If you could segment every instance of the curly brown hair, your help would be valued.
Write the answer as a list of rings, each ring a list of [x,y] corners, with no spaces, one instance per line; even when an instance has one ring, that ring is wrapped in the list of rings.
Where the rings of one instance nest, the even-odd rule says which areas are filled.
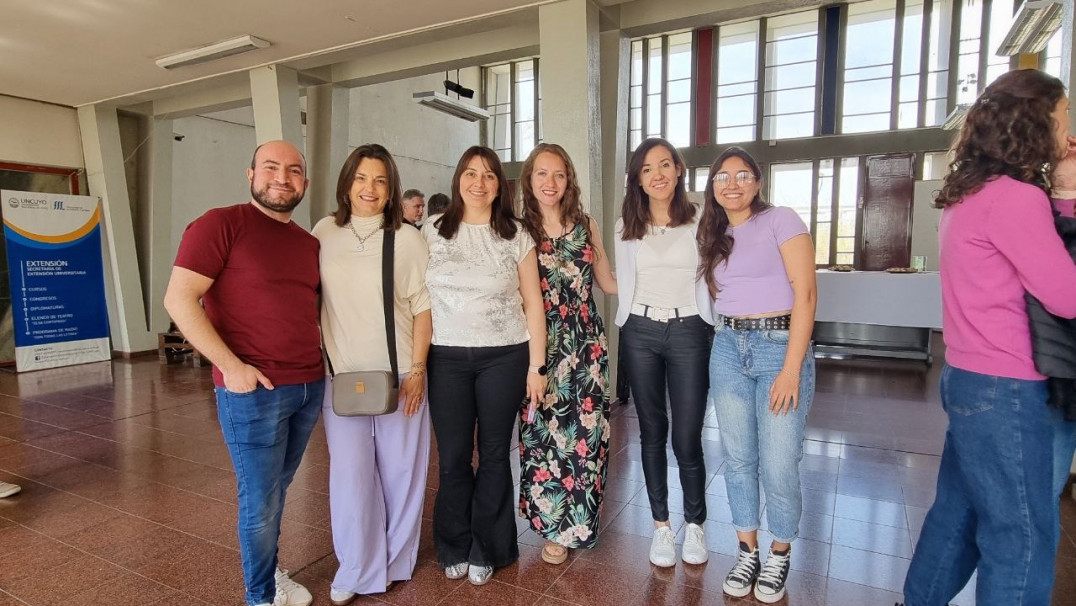
[[[1048,190],[1047,176],[1051,167],[1059,158],[1052,112],[1066,93],[1063,84],[1056,78],[1034,69],[1008,71],[989,85],[969,109],[963,126],[952,148],[953,161],[935,202],[936,207],[942,208],[959,203],[967,196],[978,191],[989,181],[1002,175]]]
[[[566,151],[558,144],[539,143],[532,151],[522,165],[519,180],[522,208],[522,223],[536,243],[540,243],[546,235],[543,225],[543,217],[531,184],[531,178],[537,156],[543,153],[549,153],[558,157],[564,163],[567,183],[565,191],[560,203],[562,227],[568,228],[580,223],[584,227],[586,235],[586,244],[592,244],[589,216],[583,211],[581,193],[575,168]]]
[[[717,266],[728,259],[733,247],[734,238],[726,232],[730,223],[726,210],[716,201],[714,178],[726,160],[732,157],[740,158],[748,167],[758,182],[759,188],[750,204],[751,215],[758,215],[773,206],[762,197],[761,191],[763,178],[762,169],[756,160],[745,150],[738,146],[732,146],[723,151],[715,160],[709,171],[704,196],[704,208],[698,231],[698,241],[701,261],[698,271],[698,276],[704,279],[708,287],[711,297],[716,297],[718,291],[714,271]]]
[[[669,226],[674,227],[686,224],[695,217],[696,207],[688,200],[686,192],[687,169],[681,155],[675,147],[665,139],[654,137],[644,140],[633,153],[628,164],[626,190],[621,212],[623,227],[620,237],[625,241],[641,239],[646,234],[650,220],[649,197],[642,188],[640,177],[647,153],[654,148],[660,146],[667,149],[680,172],[675,186],[673,198],[669,209],[670,221]]]

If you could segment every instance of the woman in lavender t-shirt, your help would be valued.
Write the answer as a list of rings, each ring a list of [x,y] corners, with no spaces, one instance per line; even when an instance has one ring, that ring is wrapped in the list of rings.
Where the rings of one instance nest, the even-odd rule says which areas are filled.
[[[815,370],[810,344],[816,301],[814,247],[806,225],[792,209],[772,206],[760,196],[762,173],[756,161],[742,148],[730,147],[717,158],[709,172],[699,230],[700,272],[713,298],[716,329],[710,360],[710,395],[715,404],[726,462],[725,480],[739,545],[738,560],[723,582],[723,592],[739,598],[751,593],[763,603],[775,603],[784,596],[793,539],[798,535],[801,507],[799,468],[806,417],[814,394]],[[759,477],[767,495],[767,520],[774,539],[764,564],[760,563],[757,534],[760,518]]]

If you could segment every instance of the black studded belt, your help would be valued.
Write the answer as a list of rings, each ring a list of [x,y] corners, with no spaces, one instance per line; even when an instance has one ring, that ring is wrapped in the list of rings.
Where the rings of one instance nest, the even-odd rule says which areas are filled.
[[[741,318],[722,316],[722,322],[724,326],[736,330],[788,330],[790,326],[791,314],[786,315],[758,318]]]

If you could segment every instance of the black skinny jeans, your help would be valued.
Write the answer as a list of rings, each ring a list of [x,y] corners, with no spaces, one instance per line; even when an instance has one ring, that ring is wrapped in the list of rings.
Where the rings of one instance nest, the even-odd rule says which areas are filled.
[[[660,322],[632,314],[621,329],[624,362],[640,425],[642,462],[647,491],[654,520],[662,523],[669,520],[666,446],[670,424],[666,409],[666,388],[672,417],[672,442],[684,495],[684,510],[687,523],[702,524],[706,519],[705,488],[706,474],[702,443],[702,433],[709,384],[708,365],[713,328],[697,315]]]
[[[431,346],[428,361],[429,407],[439,455],[439,489],[435,500],[434,537],[438,559],[443,567],[467,562],[473,565],[499,567],[508,565],[518,559],[514,485],[509,459],[511,440],[525,394],[529,353],[527,343],[498,347],[471,347]],[[477,472],[472,468],[476,424],[479,458]]]

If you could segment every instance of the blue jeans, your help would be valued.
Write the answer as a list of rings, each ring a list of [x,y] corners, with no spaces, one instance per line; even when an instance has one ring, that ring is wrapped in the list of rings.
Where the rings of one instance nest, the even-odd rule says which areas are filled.
[[[1057,496],[1052,489],[1054,432],[1047,411],[1045,381],[1023,380],[985,375],[945,366],[941,378],[942,404],[950,420],[939,471],[936,498],[926,517],[904,587],[906,606],[940,606],[948,603],[964,586],[977,567],[976,603],[986,605],[1049,606],[1059,529]]]
[[[321,380],[311,383],[292,385],[278,385],[271,391],[259,385],[255,391],[243,394],[234,393],[220,387],[215,389],[220,425],[235,469],[238,489],[238,532],[246,592],[246,602],[250,605],[273,603],[275,596],[275,572],[277,564],[277,546],[286,491],[294,476],[320,412],[325,382]]]
[[[815,390],[815,364],[812,350],[808,347],[801,371],[798,407],[786,415],[775,416],[769,409],[771,387],[784,362],[789,336],[788,330],[736,330],[718,325],[710,357],[710,396],[714,403],[726,462],[725,479],[734,526],[740,532],[750,532],[758,529],[760,518],[759,477],[766,492],[769,529],[777,541],[787,543],[797,538],[802,506],[799,466],[802,457],[804,428]]]

